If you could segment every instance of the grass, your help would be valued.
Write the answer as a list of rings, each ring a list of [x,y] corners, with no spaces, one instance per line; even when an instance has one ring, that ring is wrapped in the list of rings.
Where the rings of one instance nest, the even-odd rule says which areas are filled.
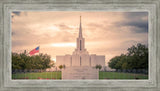
[[[148,79],[148,75],[140,74],[129,73],[115,72],[99,72],[99,79]]]
[[[12,74],[12,79],[61,79],[61,72],[59,71],[57,72],[44,72],[30,73],[20,73]],[[140,74],[127,73],[115,72],[99,72],[99,79],[148,79],[148,75]]]
[[[61,72],[59,71],[57,72],[43,72],[29,73],[20,73],[12,74],[12,79],[61,79]]]

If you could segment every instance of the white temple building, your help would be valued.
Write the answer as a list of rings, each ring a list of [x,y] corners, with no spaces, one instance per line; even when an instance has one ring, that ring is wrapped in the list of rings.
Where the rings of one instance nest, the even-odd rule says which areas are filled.
[[[81,19],[81,15],[80,17],[80,22],[79,31],[79,35],[77,39],[77,47],[73,53],[71,54],[73,55],[69,55],[59,56],[61,55],[56,56],[56,64],[57,68],[61,65],[65,65],[65,69],[62,69],[62,79],[99,79],[99,70],[94,67],[97,65],[101,65],[103,70],[105,63],[105,57],[104,55],[88,54],[90,53],[86,50],[85,45],[85,39],[83,37],[82,32]]]

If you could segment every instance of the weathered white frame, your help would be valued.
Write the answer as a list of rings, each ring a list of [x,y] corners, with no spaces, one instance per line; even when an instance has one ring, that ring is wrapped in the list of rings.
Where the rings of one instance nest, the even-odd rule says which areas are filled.
[[[17,89],[20,90],[29,90],[27,89],[34,90],[36,89],[41,90],[75,90],[73,89],[80,90],[82,89],[95,90],[138,90],[138,89],[145,90],[150,89],[155,90],[159,89],[159,78],[158,77],[160,73],[159,70],[159,66],[157,66],[160,60],[160,54],[159,46],[160,44],[158,40],[160,40],[159,27],[159,16],[160,16],[158,11],[159,9],[159,0],[153,0],[155,1],[147,0],[136,1],[124,0],[126,1],[120,0],[116,0],[102,1],[94,0],[88,1],[72,0],[66,1],[60,0],[62,1],[55,0],[51,1],[51,0],[42,1],[26,0],[27,1],[19,0],[14,1],[10,0],[8,0],[0,2],[0,22],[0,70],[1,74],[0,76],[1,86],[0,90],[12,90],[10,89],[17,91]],[[129,11],[133,12],[140,11],[147,11],[149,14],[149,79],[147,80],[12,80],[11,77],[11,22],[11,12],[14,11],[107,11]],[[118,86],[121,89],[117,89]],[[137,89],[135,89],[136,86]]]

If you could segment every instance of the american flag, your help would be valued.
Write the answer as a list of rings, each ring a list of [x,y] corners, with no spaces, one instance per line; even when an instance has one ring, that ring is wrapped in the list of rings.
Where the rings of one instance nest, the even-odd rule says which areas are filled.
[[[30,55],[34,55],[34,54],[39,52],[39,46],[29,52]]]

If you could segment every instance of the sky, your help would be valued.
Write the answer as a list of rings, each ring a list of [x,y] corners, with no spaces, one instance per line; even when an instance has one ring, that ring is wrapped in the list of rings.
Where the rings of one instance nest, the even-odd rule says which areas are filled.
[[[11,13],[12,19],[12,52],[22,53],[25,50],[30,51],[38,46],[40,46],[40,53],[42,53],[50,55],[52,60],[56,61],[56,55],[59,55],[72,54],[76,47],[76,38],[78,37],[80,18],[81,15],[82,28],[82,32],[83,36],[85,39],[85,47],[89,53],[89,54],[104,55],[105,55],[105,57],[106,65],[111,58],[115,57],[127,52],[127,48],[131,47],[132,45],[136,45],[137,43],[141,43],[147,45],[148,45],[148,13],[146,12],[86,12],[72,11],[74,12],[68,11],[42,11],[44,12],[36,11],[15,11]]]

